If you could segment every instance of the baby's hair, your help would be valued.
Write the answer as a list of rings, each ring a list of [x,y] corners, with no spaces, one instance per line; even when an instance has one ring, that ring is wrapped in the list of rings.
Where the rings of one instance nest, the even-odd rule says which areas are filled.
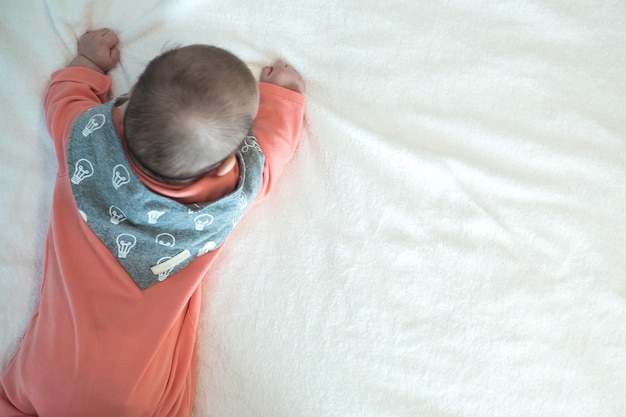
[[[142,168],[161,181],[174,183],[194,179],[214,168],[235,152],[249,132],[258,107],[258,89],[256,80],[244,62],[229,52],[217,47],[205,45],[191,45],[165,52],[151,61],[135,85],[125,116],[124,125],[126,141],[131,155]]]

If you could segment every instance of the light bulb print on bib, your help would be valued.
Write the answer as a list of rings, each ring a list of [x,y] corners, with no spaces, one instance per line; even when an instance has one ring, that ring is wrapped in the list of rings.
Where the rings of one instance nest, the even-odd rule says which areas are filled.
[[[85,137],[89,136],[90,134],[99,129],[105,124],[106,119],[103,114],[96,114],[90,118],[87,124],[82,131],[82,135]]]
[[[89,160],[82,158],[84,159],[80,159],[76,162],[74,172],[71,179],[71,182],[77,185],[81,183],[85,179],[92,176],[94,173],[94,168],[92,164]]]
[[[123,233],[118,236],[116,240],[118,251],[118,257],[124,259],[128,256],[131,250],[136,244],[137,240],[135,236],[127,233]]]
[[[123,211],[118,207],[117,207],[113,205],[109,207],[109,210],[110,222],[115,225],[119,224],[121,222],[125,221],[127,218]]]
[[[130,183],[130,174],[127,168],[123,164],[118,164],[113,168],[112,179],[112,183],[115,189],[119,189],[123,185]]]

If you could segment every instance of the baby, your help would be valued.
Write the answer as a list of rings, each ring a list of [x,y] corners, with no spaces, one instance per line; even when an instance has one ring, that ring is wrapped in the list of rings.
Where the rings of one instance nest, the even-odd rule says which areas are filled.
[[[195,384],[195,348],[202,280],[227,238],[249,207],[267,195],[299,145],[304,115],[303,78],[282,60],[262,70],[259,84],[243,62],[225,50],[207,45],[192,45],[165,52],[150,62],[128,97],[110,98],[111,80],[106,74],[120,61],[117,35],[107,28],[86,33],[78,41],[78,53],[68,67],[52,74],[44,105],[48,128],[55,144],[59,169],[55,186],[40,299],[20,345],[0,380],[0,416],[190,416]]]

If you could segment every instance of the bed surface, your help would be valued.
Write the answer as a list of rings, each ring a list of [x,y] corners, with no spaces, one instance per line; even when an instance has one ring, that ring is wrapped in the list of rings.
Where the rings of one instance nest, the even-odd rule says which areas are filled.
[[[195,416],[234,417],[354,416],[363,417],[626,416],[626,3],[622,1],[453,1],[439,2],[323,0],[255,2],[169,0],[51,1],[5,1],[0,7],[0,75],[2,150],[0,157],[0,368],[4,368],[17,346],[37,301],[56,161],[43,118],[42,101],[49,74],[67,64],[75,52],[77,38],[87,30],[108,27],[119,33],[122,61],[112,73],[115,94],[126,92],[150,59],[168,47],[196,43],[218,44],[241,57],[255,71],[281,57],[300,71],[307,83],[306,127],[300,148],[271,197],[255,207],[241,222],[204,285],[202,317],[198,336],[199,364]]]

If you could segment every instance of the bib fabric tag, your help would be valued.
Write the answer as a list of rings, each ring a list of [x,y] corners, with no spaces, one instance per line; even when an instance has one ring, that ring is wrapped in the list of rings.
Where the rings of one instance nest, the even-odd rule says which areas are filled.
[[[159,275],[161,276],[186,260],[191,257],[191,252],[186,248],[184,251],[165,261],[159,264],[152,266],[151,270],[154,275]]]

